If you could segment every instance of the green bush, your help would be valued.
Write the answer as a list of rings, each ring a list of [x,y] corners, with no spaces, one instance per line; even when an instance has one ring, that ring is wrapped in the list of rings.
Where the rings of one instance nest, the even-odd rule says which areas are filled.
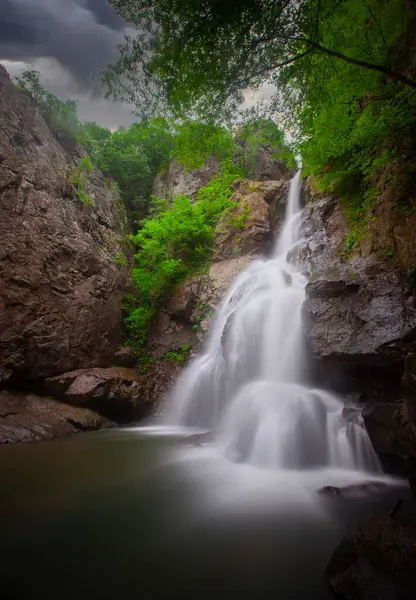
[[[155,313],[157,307],[167,299],[177,284],[191,273],[199,271],[210,261],[212,253],[215,227],[222,214],[235,204],[230,202],[231,190],[231,183],[244,173],[230,161],[224,161],[221,165],[221,171],[209,184],[198,192],[196,201],[193,205],[190,199],[182,195],[177,196],[170,207],[162,208],[157,215],[142,222],[142,228],[132,239],[138,248],[135,257],[136,266],[133,270],[133,278],[140,297],[140,308],[133,310],[126,320],[127,329],[140,344],[145,340],[148,323]]]
[[[77,168],[69,169],[68,173],[69,181],[73,186],[77,197],[81,203],[92,206],[94,204],[92,199],[86,192],[86,186],[88,183],[89,175],[92,173],[93,167],[89,156],[84,156],[79,162]]]

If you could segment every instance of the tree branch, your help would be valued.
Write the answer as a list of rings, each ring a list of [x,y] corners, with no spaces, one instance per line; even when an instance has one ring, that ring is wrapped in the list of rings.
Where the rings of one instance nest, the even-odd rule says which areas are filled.
[[[245,79],[238,82],[237,87],[239,87],[242,85],[248,85],[253,78],[268,72],[281,68],[290,64],[296,61],[313,52],[313,48],[309,48],[309,49],[298,55],[292,58],[282,62],[275,65],[270,66],[250,74],[250,77]]]
[[[287,40],[302,42],[310,46],[309,51],[304,52],[296,56],[292,59],[272,68],[280,68],[295,61],[309,53],[313,49],[329,56],[338,58],[348,63],[370,70],[377,71],[416,90],[416,81],[407,77],[402,74],[392,70],[387,67],[349,57],[337,51],[331,50],[312,40],[311,39],[297,36],[290,36],[280,33],[276,35],[268,38],[262,37],[252,41],[252,44],[256,46],[262,43],[267,43],[278,39],[279,38]],[[272,70],[271,69],[265,69],[265,71]]]
[[[401,82],[403,84],[416,89],[416,81],[411,79],[384,66],[366,62],[346,56],[339,52],[331,50],[309,39],[299,39],[310,45],[310,48],[330,56],[338,58],[348,63],[370,70],[374,70],[384,74],[391,78]]]

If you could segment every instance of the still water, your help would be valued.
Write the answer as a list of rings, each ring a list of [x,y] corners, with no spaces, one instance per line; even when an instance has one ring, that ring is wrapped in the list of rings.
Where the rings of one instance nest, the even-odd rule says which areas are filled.
[[[386,512],[398,495],[404,497],[408,493],[401,483],[379,484],[370,489],[346,492],[342,497],[324,497],[316,491],[327,483],[343,485],[366,480],[364,475],[342,470],[301,472],[264,469],[228,461],[209,446],[194,447],[187,442],[184,431],[140,428],[91,433],[44,443],[0,447],[1,516],[0,559],[0,598],[11,600],[156,599],[187,598],[292,599],[331,598],[323,572],[331,553],[346,531],[366,515]]]

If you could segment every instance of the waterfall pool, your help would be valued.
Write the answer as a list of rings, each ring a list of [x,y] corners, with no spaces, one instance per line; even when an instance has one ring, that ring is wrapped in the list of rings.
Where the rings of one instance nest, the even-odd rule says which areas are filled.
[[[409,494],[403,482],[385,479],[388,483],[351,487],[339,496],[327,496],[317,491],[328,484],[342,486],[367,481],[366,476],[342,470],[295,471],[263,469],[226,460],[210,446],[193,447],[186,442],[189,432],[152,428],[101,431],[49,442],[0,447],[1,515],[0,558],[0,599],[5,600],[98,600],[238,598],[242,600],[332,598],[323,573],[325,566],[344,533],[367,515],[387,512],[397,497],[406,498]]]

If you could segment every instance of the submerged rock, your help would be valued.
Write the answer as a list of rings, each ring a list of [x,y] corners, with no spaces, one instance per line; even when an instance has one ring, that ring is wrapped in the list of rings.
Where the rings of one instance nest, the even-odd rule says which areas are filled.
[[[43,397],[32,394],[25,394],[12,392],[0,391],[0,444],[9,443],[38,441],[85,431],[95,430],[114,426],[111,422],[102,416],[86,408],[76,407],[67,405],[48,397]]]
[[[326,573],[329,578],[331,588],[337,597],[347,600],[413,600],[416,596],[416,523],[405,523],[388,516],[382,516],[370,519],[355,532],[344,539],[335,551],[326,569]]]

